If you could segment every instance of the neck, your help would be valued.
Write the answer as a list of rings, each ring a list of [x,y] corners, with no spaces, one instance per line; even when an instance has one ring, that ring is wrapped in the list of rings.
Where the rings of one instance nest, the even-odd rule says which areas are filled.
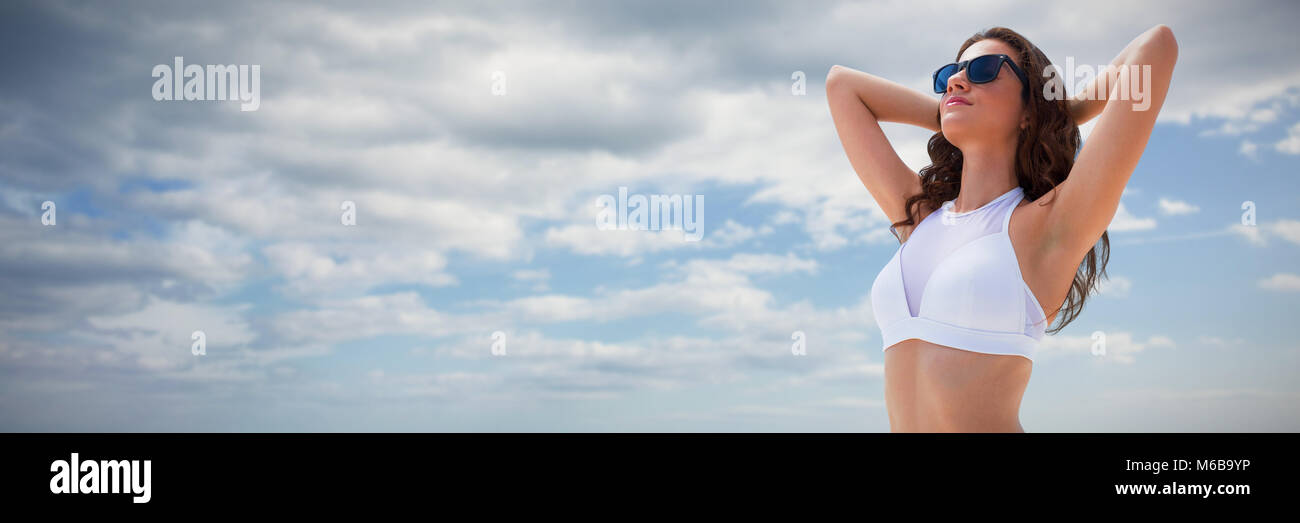
[[[1015,173],[1015,149],[1014,145],[1008,148],[998,148],[996,153],[984,150],[963,151],[963,160],[960,192],[953,204],[953,212],[965,212],[982,207],[996,198],[1012,190],[1019,185]]]

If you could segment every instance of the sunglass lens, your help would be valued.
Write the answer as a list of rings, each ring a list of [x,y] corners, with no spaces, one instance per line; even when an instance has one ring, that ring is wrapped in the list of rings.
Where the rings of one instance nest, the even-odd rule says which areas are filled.
[[[1001,65],[1001,58],[993,55],[986,55],[977,58],[970,63],[967,74],[972,82],[977,83],[983,83],[991,81],[997,76]]]
[[[934,89],[936,93],[942,93],[946,91],[949,78],[956,72],[957,66],[956,64],[948,64],[941,68],[936,75]]]

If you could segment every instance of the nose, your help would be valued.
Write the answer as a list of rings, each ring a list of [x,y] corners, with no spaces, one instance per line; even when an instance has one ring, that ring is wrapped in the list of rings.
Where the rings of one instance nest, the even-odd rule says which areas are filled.
[[[957,73],[950,76],[948,80],[947,93],[951,93],[959,88],[962,90],[969,90],[970,86],[966,73],[967,69],[963,69]]]

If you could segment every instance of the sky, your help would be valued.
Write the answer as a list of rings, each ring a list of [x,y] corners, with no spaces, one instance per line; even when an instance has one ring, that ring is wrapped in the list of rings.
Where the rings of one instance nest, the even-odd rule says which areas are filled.
[[[1110,228],[1109,278],[1072,324],[1043,340],[1019,414],[1028,432],[1264,432],[1300,430],[1300,329],[1294,319],[1300,297],[1300,47],[1293,31],[1300,5],[1293,2],[907,2],[856,2],[347,2],[6,2],[0,5],[0,331],[0,430],[12,432],[371,432],[888,432],[880,333],[870,308],[869,285],[898,247],[886,218],[852,170],[834,131],[822,87],[831,65],[851,66],[927,92],[931,73],[979,29],[1005,25],[1028,37],[1055,63],[1105,65],[1134,38],[1159,23],[1172,28],[1180,53],[1167,100]],[[186,64],[258,66],[257,106],[243,111],[239,100],[157,100],[154,71],[178,58]],[[698,242],[679,231],[599,228],[595,201],[629,195],[679,195],[704,201]],[[927,166],[926,130],[886,122],[884,131],[910,168]],[[1098,331],[1107,339],[1104,356],[1091,350]]]

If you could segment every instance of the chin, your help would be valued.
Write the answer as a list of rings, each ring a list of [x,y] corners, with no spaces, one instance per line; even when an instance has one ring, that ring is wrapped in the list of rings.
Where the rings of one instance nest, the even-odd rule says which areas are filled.
[[[971,130],[964,125],[950,125],[946,123],[942,125],[942,133],[945,139],[954,146],[958,146],[965,141],[966,137],[970,136]]]
[[[960,148],[962,144],[968,142],[973,138],[977,140],[983,140],[1001,133],[994,126],[986,125],[971,125],[967,122],[948,122],[946,121],[941,123],[941,131],[948,142]]]

